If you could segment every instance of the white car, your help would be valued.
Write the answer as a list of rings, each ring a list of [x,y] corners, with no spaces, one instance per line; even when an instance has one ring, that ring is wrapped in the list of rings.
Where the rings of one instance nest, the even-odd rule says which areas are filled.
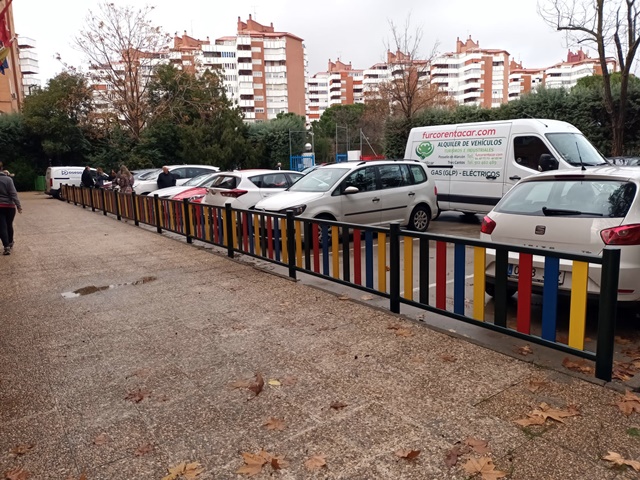
[[[621,252],[618,298],[618,302],[636,302],[640,300],[640,201],[637,194],[640,188],[640,170],[632,167],[607,166],[581,170],[549,172],[524,179],[514,186],[484,219],[481,228],[481,240],[544,249],[596,255],[601,255],[605,245],[619,248]],[[560,259],[559,290],[562,294],[570,292],[572,284],[572,261]],[[517,278],[519,271],[519,255],[509,251],[508,282],[508,295],[513,295],[517,290]],[[533,256],[532,290],[539,293],[542,289],[544,270],[544,256]],[[490,296],[494,296],[495,278],[495,251],[487,251],[486,278],[486,291]],[[601,265],[589,264],[587,294],[597,295],[600,291]]]
[[[438,210],[434,180],[429,176],[423,163],[411,160],[384,160],[382,161],[362,161],[338,163],[319,167],[306,175],[286,191],[258,203],[256,209],[272,212],[283,213],[290,209],[298,216],[302,217],[335,220],[348,223],[372,225],[387,225],[394,222],[418,231],[425,232]]]
[[[261,200],[284,190],[292,185],[303,176],[302,172],[283,170],[244,170],[225,172],[217,176],[212,185],[207,189],[207,193],[201,203],[223,208],[229,202],[234,209],[251,209]]]
[[[168,167],[169,171],[176,177],[176,185],[182,185],[191,178],[208,173],[214,173],[220,170],[218,167],[203,165],[175,165]],[[158,190],[157,183],[157,179],[162,170],[158,170],[158,173],[150,172],[141,178],[135,180],[133,189],[137,195],[146,195]]]
[[[195,187],[208,187],[213,183],[215,176],[219,174],[219,172],[215,172],[213,173],[208,173],[189,179],[183,184],[156,190],[151,193],[153,195],[157,195],[161,198],[172,198],[173,196]]]

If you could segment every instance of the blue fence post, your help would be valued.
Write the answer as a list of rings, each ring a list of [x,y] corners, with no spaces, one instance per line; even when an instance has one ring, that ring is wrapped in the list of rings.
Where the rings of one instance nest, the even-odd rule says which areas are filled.
[[[606,381],[611,381],[612,377],[617,301],[620,260],[620,249],[605,247],[603,251],[602,261],[601,284],[596,354],[596,363],[595,374],[596,378]]]
[[[389,237],[390,245],[390,310],[394,313],[400,313],[400,244],[400,227],[398,223],[391,223]]]

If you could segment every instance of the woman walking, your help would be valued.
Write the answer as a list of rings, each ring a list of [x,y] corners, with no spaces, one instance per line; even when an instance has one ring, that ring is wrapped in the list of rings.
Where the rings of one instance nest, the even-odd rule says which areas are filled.
[[[133,189],[134,182],[134,178],[126,166],[122,165],[118,174],[116,182],[120,188],[120,193],[132,193]]]
[[[4,171],[0,170],[0,238],[4,248],[3,255],[10,255],[14,242],[14,238],[13,222],[16,210],[22,214],[22,208],[12,178]]]

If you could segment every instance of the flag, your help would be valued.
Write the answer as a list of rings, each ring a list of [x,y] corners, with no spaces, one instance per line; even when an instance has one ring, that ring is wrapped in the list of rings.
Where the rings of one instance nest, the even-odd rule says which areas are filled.
[[[8,0],[5,6],[0,13],[0,41],[6,47],[10,46],[11,42],[11,33],[8,27],[6,14],[8,9],[12,2],[12,0]]]

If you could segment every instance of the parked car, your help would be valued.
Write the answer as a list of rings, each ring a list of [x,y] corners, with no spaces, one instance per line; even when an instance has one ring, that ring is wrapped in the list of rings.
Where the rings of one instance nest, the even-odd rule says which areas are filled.
[[[261,200],[284,190],[292,185],[304,175],[300,172],[285,170],[244,170],[225,172],[218,176],[209,188],[201,203],[221,207],[230,202],[233,208],[242,209],[251,209]]]
[[[583,171],[567,170],[547,173],[522,179],[484,218],[481,229],[481,240],[552,250],[601,255],[605,246],[613,246],[621,250],[618,298],[619,302],[637,302],[640,298],[640,203],[637,195],[640,185],[640,170],[633,167],[608,166],[591,168]],[[561,259],[558,283],[560,293],[569,293],[572,285],[572,261]],[[509,252],[508,294],[512,295],[517,291],[518,267],[518,254]],[[495,276],[495,251],[487,251],[486,278],[486,291],[490,296],[494,296]],[[534,256],[532,286],[534,291],[541,292],[544,276],[544,256]],[[600,292],[601,266],[590,264],[588,275],[588,293],[596,295]]]
[[[211,172],[189,179],[183,184],[165,188],[153,191],[152,194],[157,195],[161,198],[172,198],[176,195],[184,191],[201,185],[206,186],[210,185],[218,172]]]
[[[168,167],[169,171],[176,177],[176,185],[181,185],[190,179],[206,173],[213,173],[219,171],[218,167],[203,165],[175,165]],[[158,170],[159,173],[151,172],[136,180],[133,188],[136,194],[145,195],[158,190],[157,185],[157,179],[161,170]]]
[[[283,213],[290,209],[297,215],[302,217],[326,219],[358,224],[377,225],[385,225],[395,222],[421,232],[425,232],[438,210],[435,184],[423,163],[412,160],[384,160],[382,161],[363,161],[339,163],[321,166],[307,174],[284,192],[259,202],[255,208],[265,211]]]

